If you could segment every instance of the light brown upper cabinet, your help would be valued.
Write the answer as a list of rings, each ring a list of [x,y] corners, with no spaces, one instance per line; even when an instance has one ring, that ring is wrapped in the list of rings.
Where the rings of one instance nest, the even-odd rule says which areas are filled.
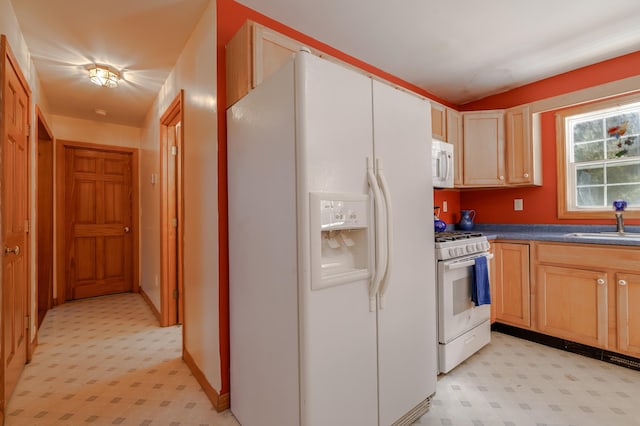
[[[534,138],[532,116],[529,105],[524,105],[505,110],[506,140],[506,166],[507,174],[506,183],[509,185],[542,185],[541,156],[540,142],[539,138]]]
[[[463,158],[464,165],[463,176],[463,186],[486,187],[505,186],[505,173],[504,113],[501,109],[488,111],[466,112],[462,113],[463,121],[463,143],[464,147]]]
[[[431,114],[432,134],[432,138],[447,142],[447,108],[442,105],[431,102]]]
[[[305,46],[301,43],[269,29],[252,21],[246,21],[226,46],[226,87],[227,107],[232,105],[286,63],[293,54]]]
[[[456,144],[455,152],[458,169],[462,175],[455,183],[456,187],[486,187],[529,186],[542,184],[541,155],[541,144],[537,124],[528,104],[504,110],[474,111],[459,113],[463,122],[460,140]]]
[[[463,155],[463,125],[460,113],[454,110],[447,108],[446,112],[447,124],[447,142],[454,145],[454,186],[461,186],[463,183],[463,172],[464,168]]]

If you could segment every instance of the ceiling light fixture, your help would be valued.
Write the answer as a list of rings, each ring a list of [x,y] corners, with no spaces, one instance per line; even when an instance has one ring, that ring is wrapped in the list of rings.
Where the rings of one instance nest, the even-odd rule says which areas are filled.
[[[89,70],[89,77],[91,82],[96,85],[105,87],[114,88],[118,86],[118,82],[120,78],[119,73],[110,69],[106,66],[100,65],[93,65]]]

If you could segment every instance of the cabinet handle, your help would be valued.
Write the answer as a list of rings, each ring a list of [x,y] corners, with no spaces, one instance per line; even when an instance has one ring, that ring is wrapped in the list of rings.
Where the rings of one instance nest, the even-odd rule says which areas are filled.
[[[605,279],[601,278],[597,279],[597,284],[602,285],[604,285],[606,283]]]
[[[504,176],[499,176],[499,180],[504,180]]]
[[[623,279],[620,279],[618,282],[619,285],[623,286],[627,285],[627,281]]]
[[[16,255],[19,255],[20,251],[20,247],[19,246],[15,246],[15,248],[5,247],[4,251],[5,255],[11,254],[12,253]]]
[[[524,173],[523,177],[525,178],[529,178],[529,174],[528,173]]]

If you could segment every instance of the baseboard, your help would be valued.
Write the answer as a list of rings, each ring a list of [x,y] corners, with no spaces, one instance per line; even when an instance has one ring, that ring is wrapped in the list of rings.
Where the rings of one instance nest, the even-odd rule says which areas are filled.
[[[162,324],[161,315],[153,303],[143,289],[140,287],[139,293],[143,298],[154,314],[159,322]]]
[[[490,329],[506,334],[558,349],[607,362],[638,371],[640,371],[640,359],[635,357],[610,351],[571,341],[512,326],[495,322]]]
[[[220,412],[225,410],[230,407],[229,393],[227,393],[220,395],[211,385],[206,378],[203,372],[199,369],[194,360],[187,350],[183,347],[183,359],[209,399],[216,411]]]

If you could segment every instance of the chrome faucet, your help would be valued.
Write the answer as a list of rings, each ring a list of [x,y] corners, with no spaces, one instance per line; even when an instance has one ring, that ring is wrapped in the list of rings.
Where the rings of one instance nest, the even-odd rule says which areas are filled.
[[[624,233],[624,229],[623,214],[622,212],[617,212],[615,213],[616,219],[616,232],[620,233]]]
[[[616,218],[616,232],[620,233],[624,233],[624,229],[623,214],[624,211],[627,206],[627,202],[623,200],[616,200],[613,202],[613,206],[616,212],[615,214]]]

